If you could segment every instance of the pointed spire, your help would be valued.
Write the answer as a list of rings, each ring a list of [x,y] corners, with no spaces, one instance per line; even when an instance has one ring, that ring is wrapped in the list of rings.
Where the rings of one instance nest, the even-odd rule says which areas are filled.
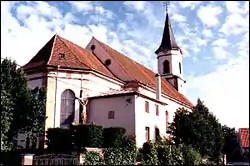
[[[166,16],[164,29],[163,34],[162,41],[159,48],[154,52],[157,54],[161,51],[174,50],[178,50],[179,48],[179,47],[175,39],[172,28],[168,13],[168,8],[166,3]]]

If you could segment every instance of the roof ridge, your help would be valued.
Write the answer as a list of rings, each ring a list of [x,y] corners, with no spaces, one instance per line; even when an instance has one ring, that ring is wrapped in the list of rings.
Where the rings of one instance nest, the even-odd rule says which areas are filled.
[[[67,40],[69,43],[70,41],[67,40],[67,39],[65,39],[63,37],[61,37],[58,35],[58,39],[61,40],[62,42],[73,54],[77,60],[84,65],[90,68],[92,67],[89,67],[89,65],[87,65],[80,60],[74,51],[65,42],[64,40]],[[77,45],[75,43],[71,42],[72,44]],[[63,38],[64,40],[62,40]]]
[[[57,37],[58,37],[58,36],[57,32],[54,36],[53,44],[51,49],[51,53],[50,54],[49,59],[46,64],[47,66],[51,60],[52,55],[54,51],[55,42]]]
[[[98,40],[94,37],[93,38],[93,39],[100,43],[102,43],[100,44],[99,44],[106,53],[108,54],[108,52],[104,49],[106,48],[103,48],[102,44],[104,44],[105,45],[117,52],[119,53],[121,53],[117,51],[111,47],[104,43]],[[123,65],[120,64],[120,62],[116,61],[119,65],[122,69],[123,68],[124,72],[128,74],[129,76],[129,74],[125,68],[124,69]],[[114,75],[116,74],[113,74],[113,71],[112,74]],[[137,80],[137,81],[141,82],[138,80]],[[107,68],[105,65],[104,66]],[[114,59],[114,58],[113,57],[113,59]],[[116,75],[116,77],[117,77],[117,76]],[[123,79],[123,81],[124,81],[124,80]]]

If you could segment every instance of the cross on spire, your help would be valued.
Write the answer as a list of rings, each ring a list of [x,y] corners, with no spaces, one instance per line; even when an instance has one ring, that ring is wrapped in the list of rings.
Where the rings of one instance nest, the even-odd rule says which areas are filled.
[[[169,3],[171,2],[168,1],[164,2],[164,6],[166,7],[166,11],[168,14],[168,6],[171,4]]]
[[[162,43],[161,41],[160,47],[154,52],[157,54],[162,51],[175,50],[179,50],[179,47],[175,39],[171,25],[170,20],[168,15],[168,11],[169,1],[167,1],[163,4],[166,6],[166,17],[164,29],[162,39]]]

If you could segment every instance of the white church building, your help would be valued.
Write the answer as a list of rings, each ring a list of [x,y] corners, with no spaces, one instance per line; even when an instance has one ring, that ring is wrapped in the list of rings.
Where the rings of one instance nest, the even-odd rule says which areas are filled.
[[[162,41],[159,47],[155,52],[158,63],[158,73],[156,73],[112,48],[106,44],[98,41],[94,36],[87,46],[83,48],[64,38],[56,34],[44,46],[23,68],[28,76],[28,84],[30,88],[46,86],[47,90],[46,113],[47,117],[45,127],[46,129],[56,127],[69,126],[69,124],[88,123],[92,123],[106,127],[121,127],[125,128],[128,135],[135,135],[137,146],[140,147],[146,140],[154,140],[157,135],[166,136],[167,123],[172,121],[175,112],[178,108],[183,107],[187,109],[192,109],[193,105],[182,93],[183,84],[185,83],[183,76],[182,61],[183,57],[182,52],[175,40],[168,14],[167,13]]]

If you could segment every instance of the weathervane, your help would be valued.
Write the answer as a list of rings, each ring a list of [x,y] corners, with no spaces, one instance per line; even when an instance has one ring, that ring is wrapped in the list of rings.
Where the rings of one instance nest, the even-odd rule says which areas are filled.
[[[170,5],[170,1],[166,1],[165,3],[164,1],[164,6],[166,6],[166,11],[168,14],[168,6]]]

